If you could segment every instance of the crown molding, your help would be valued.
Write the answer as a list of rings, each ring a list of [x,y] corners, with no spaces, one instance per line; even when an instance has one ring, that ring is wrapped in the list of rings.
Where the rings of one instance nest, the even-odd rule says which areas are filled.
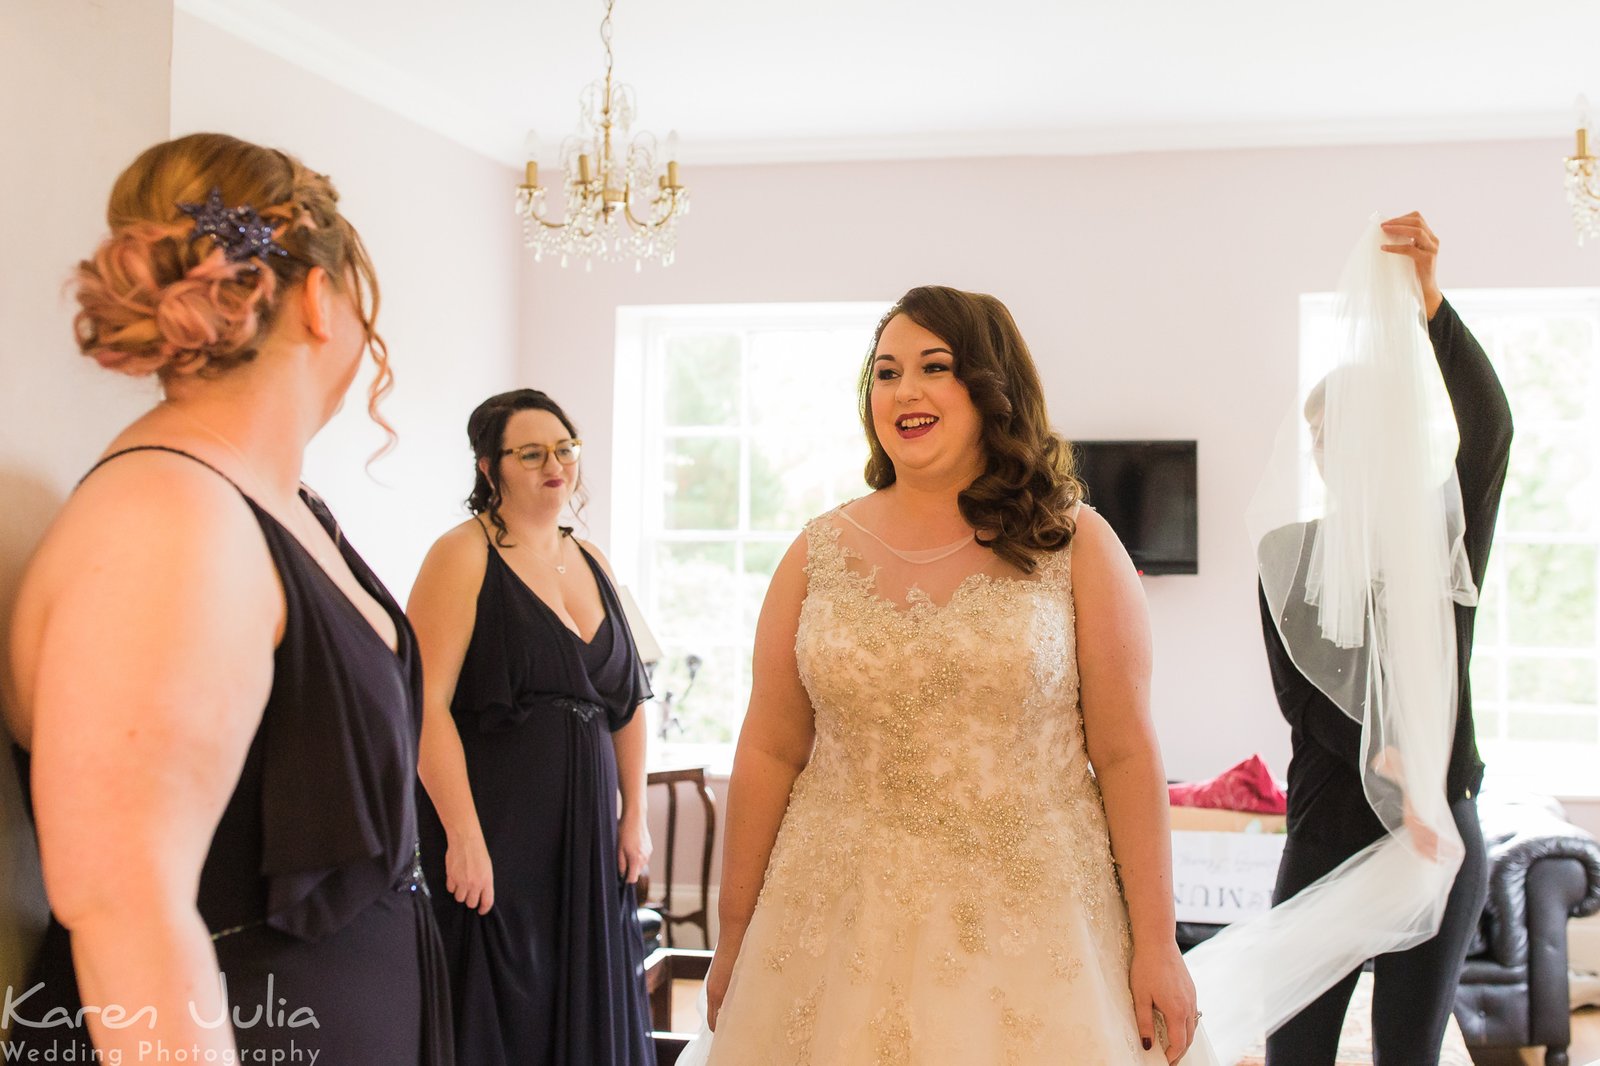
[[[875,137],[700,140],[683,134],[683,160],[696,165],[778,164],[1016,157],[1068,157],[1162,152],[1562,139],[1570,137],[1574,125],[1570,112],[1552,111],[1530,114],[1465,117],[1417,117],[1285,122],[1210,122],[1109,126],[1027,131],[972,131]]]

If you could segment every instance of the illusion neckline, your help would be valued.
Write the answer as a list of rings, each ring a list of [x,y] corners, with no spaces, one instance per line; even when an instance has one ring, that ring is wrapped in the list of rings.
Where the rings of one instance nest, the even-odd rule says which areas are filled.
[[[829,550],[825,555],[838,574],[868,602],[882,607],[898,618],[924,611],[942,614],[977,587],[988,586],[998,590],[1021,592],[1052,583],[1055,576],[1044,569],[1061,565],[1054,561],[1070,557],[1070,547],[1053,554],[1033,575],[994,574],[979,570],[966,574],[943,601],[936,601],[918,585],[912,584],[906,591],[906,601],[900,602],[884,594],[878,587],[877,577],[881,567],[873,563],[869,572],[861,573],[851,568],[848,561],[852,557],[869,561],[839,541],[843,529],[831,522],[824,525]],[[848,518],[840,507],[832,513]]]
[[[904,561],[917,565],[929,564],[948,558],[975,541],[975,533],[970,532],[962,538],[948,545],[928,549],[914,550],[902,550],[891,545],[880,536],[864,526],[850,515],[841,507],[837,513],[857,529],[874,540],[892,554]]]

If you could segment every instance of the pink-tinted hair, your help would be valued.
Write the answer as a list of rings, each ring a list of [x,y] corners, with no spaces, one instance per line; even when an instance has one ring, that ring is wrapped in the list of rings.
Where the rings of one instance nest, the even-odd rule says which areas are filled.
[[[145,151],[116,180],[107,210],[110,235],[77,269],[75,332],[81,351],[105,367],[131,375],[218,375],[253,359],[276,314],[283,292],[301,282],[313,267],[321,267],[337,287],[352,287],[376,373],[369,391],[368,411],[394,442],[394,433],[377,408],[394,384],[387,349],[375,326],[380,299],[375,271],[358,233],[337,211],[338,194],[327,177],[310,170],[290,155],[222,134],[201,133],[158,144]],[[274,227],[274,239],[288,254],[230,262],[210,236],[191,240],[195,225],[177,205],[202,202],[214,188],[229,207],[249,205]]]

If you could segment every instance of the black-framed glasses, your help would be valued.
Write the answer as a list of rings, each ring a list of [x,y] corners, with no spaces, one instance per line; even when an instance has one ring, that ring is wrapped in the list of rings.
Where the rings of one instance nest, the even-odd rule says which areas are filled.
[[[569,439],[549,445],[539,444],[528,444],[502,450],[501,455],[515,455],[520,465],[529,470],[535,470],[543,466],[552,453],[561,465],[571,466],[577,462],[582,448],[582,441],[578,439]]]

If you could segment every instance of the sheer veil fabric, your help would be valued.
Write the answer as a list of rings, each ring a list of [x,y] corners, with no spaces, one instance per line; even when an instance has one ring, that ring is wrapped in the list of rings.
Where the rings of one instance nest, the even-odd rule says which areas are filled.
[[[1453,417],[1420,311],[1421,293],[1410,259],[1380,250],[1387,239],[1373,218],[1345,265],[1338,300],[1339,332],[1332,369],[1286,417],[1248,517],[1263,589],[1290,657],[1305,676],[1361,726],[1364,793],[1388,833],[1321,880],[1259,918],[1232,926],[1187,955],[1212,1042],[1225,1062],[1286,1021],[1346,974],[1376,955],[1404,949],[1435,936],[1464,851],[1446,800],[1446,775],[1457,707],[1453,605],[1477,599],[1463,545],[1464,521],[1454,462],[1457,440]]]

